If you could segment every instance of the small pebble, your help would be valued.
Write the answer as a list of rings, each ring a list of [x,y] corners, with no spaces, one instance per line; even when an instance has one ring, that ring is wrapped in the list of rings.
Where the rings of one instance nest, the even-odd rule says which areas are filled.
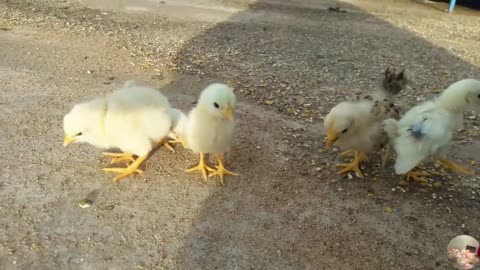
[[[91,207],[92,203],[93,202],[87,199],[83,199],[79,201],[78,205],[82,208],[87,208]]]

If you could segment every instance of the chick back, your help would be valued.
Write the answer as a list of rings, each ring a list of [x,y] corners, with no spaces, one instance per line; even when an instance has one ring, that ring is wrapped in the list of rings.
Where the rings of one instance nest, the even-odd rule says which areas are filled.
[[[152,144],[160,141],[168,135],[171,125],[171,119],[168,111],[170,107],[168,100],[164,95],[157,90],[152,88],[136,86],[125,87],[113,93],[107,97],[107,109],[105,119],[105,129],[106,135],[111,141],[111,145],[119,148],[123,151],[133,153],[140,156],[148,154],[152,148]]]

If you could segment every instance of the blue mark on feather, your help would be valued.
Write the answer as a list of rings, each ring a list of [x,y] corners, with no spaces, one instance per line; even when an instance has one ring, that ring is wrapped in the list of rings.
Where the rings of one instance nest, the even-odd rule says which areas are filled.
[[[415,139],[419,140],[424,138],[426,134],[424,129],[425,129],[424,123],[427,119],[426,117],[422,122],[416,123],[409,128],[408,130]]]

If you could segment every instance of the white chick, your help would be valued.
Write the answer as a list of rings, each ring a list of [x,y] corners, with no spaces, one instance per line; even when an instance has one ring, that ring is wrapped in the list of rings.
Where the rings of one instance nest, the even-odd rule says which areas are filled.
[[[324,118],[324,125],[326,129],[326,145],[328,149],[335,143],[348,150],[340,155],[343,156],[353,153],[354,158],[351,163],[341,164],[336,165],[344,168],[337,173],[342,174],[352,171],[359,177],[363,177],[360,167],[361,163],[367,159],[366,154],[380,150],[387,144],[388,138],[383,129],[383,120],[393,117],[399,117],[399,112],[393,103],[395,97],[407,85],[407,80],[404,74],[404,70],[397,74],[394,69],[387,68],[384,75],[380,89],[366,95],[357,92],[353,99],[339,104],[332,108],[328,115]]]
[[[65,134],[64,147],[73,142],[81,142],[88,143],[96,147],[107,149],[118,148],[124,153],[102,153],[112,158],[112,163],[127,161],[132,163],[125,168],[105,168],[103,171],[119,173],[112,181],[117,181],[134,173],[141,173],[142,171],[138,169],[140,164],[146,159],[153,148],[167,137],[171,127],[171,118],[169,114],[170,105],[167,98],[155,89],[142,86],[135,86],[127,82],[122,88],[105,97],[95,99],[91,101],[75,105],[71,111],[64,118],[64,130]]]
[[[400,174],[407,174],[407,182],[411,178],[417,182],[424,184],[428,182],[425,177],[429,174],[425,172],[413,172],[412,169],[431,156],[443,166],[464,174],[473,174],[474,171],[446,159],[446,155],[455,131],[463,126],[463,111],[468,108],[480,108],[480,81],[472,79],[465,79],[454,83],[444,90],[440,96],[435,100],[426,102],[415,107],[410,110],[398,121],[391,119],[385,120],[385,128],[390,138],[391,143],[396,153],[395,173]]]
[[[188,148],[187,147],[185,140],[186,132],[186,127],[188,120],[188,118],[186,114],[179,110],[175,108],[170,108],[169,113],[171,117],[172,121],[171,131],[170,131],[168,136],[173,140],[168,141],[170,142],[168,143],[180,143],[184,148]]]
[[[200,154],[200,161],[198,165],[185,171],[188,172],[201,171],[205,181],[210,177],[215,175],[219,175],[223,185],[224,175],[239,175],[224,168],[222,154],[229,150],[233,139],[234,131],[234,123],[233,116],[236,103],[236,97],[231,88],[223,84],[216,83],[210,85],[202,91],[196,106],[190,113],[188,119],[186,127],[186,143],[192,151]],[[209,167],[205,164],[204,154],[215,154],[218,165],[216,170]],[[209,176],[207,171],[212,172]]]

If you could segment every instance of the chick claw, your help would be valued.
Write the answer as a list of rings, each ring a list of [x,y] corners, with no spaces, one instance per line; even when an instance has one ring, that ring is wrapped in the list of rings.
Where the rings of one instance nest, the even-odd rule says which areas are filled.
[[[340,167],[344,167],[345,168],[336,173],[339,174],[344,174],[351,171],[355,172],[355,174],[359,177],[364,178],[364,176],[361,170],[360,165],[363,161],[367,160],[367,158],[365,154],[360,152],[355,152],[355,156],[353,161],[350,163],[337,164],[336,166]]]
[[[438,160],[438,163],[442,166],[446,168],[451,169],[462,174],[468,175],[472,175],[476,172],[473,170],[468,168],[454,162],[447,160]]]
[[[103,155],[112,158],[111,164],[121,163],[126,161],[129,162],[134,162],[135,160],[132,154],[128,153],[115,153],[105,152],[101,154]]]
[[[428,184],[428,181],[426,177],[424,176],[429,176],[430,174],[426,172],[417,172],[411,171],[407,173],[406,178],[407,182],[411,180],[409,179],[412,179],[419,184],[424,186]],[[398,184],[403,185],[407,184],[406,183],[402,181]]]

